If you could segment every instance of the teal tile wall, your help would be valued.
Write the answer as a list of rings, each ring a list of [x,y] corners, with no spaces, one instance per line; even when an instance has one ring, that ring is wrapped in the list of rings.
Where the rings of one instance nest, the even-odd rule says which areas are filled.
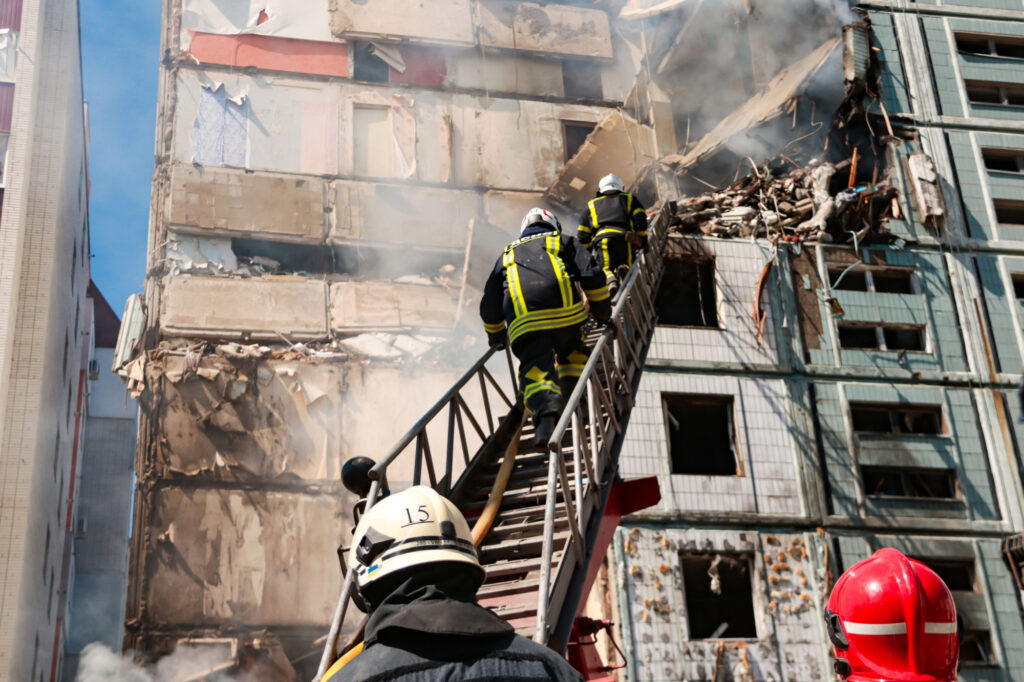
[[[1016,327],[1011,311],[1011,307],[1020,305],[1012,289],[1008,290],[1000,273],[999,258],[994,255],[976,256],[980,284],[984,294],[988,312],[988,320],[994,343],[1000,371],[1008,373],[1020,373],[1024,369],[1016,333]],[[1016,272],[1024,272],[1024,259],[1013,259],[1020,269]]]
[[[892,15],[886,12],[872,11],[868,13],[872,23],[872,30],[875,46],[881,49],[877,54],[880,64],[881,95],[885,106],[890,114],[912,112],[908,91],[900,61],[899,52],[892,21]]]
[[[964,116],[964,110],[960,93],[960,80],[956,72],[953,61],[956,54],[956,46],[950,44],[945,25],[945,20],[940,17],[923,17],[922,23],[931,58],[936,87],[942,114],[949,116]]]
[[[962,498],[957,502],[928,500],[881,500],[868,498],[867,514],[883,517],[932,517],[998,520],[1000,516],[989,476],[989,464],[969,391],[962,389],[865,383],[848,383],[844,385],[847,402],[857,402],[935,404],[942,405],[947,433],[940,437],[855,435],[857,461],[862,464],[896,464],[948,468],[955,471]],[[857,517],[856,492],[860,485],[847,444],[847,427],[837,383],[817,382],[818,411],[835,514]]]
[[[921,287],[922,294],[893,294],[835,290],[833,294],[843,307],[845,314],[841,322],[884,322],[924,326],[928,350],[923,352],[906,352],[901,365],[901,354],[894,351],[840,350],[842,366],[869,367],[885,370],[906,369],[912,371],[963,371],[967,367],[956,327],[945,322],[954,318],[954,307],[941,254],[931,251],[881,248],[868,250],[884,253],[886,262],[896,266],[913,266]],[[832,347],[828,336],[821,337],[821,348],[809,350],[812,364],[829,365],[833,363]],[[828,320],[830,314],[824,301],[819,298],[819,306],[823,320]]]

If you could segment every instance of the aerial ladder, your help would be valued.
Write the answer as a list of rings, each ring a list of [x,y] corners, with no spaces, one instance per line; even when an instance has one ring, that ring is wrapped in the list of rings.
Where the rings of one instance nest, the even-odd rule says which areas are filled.
[[[664,208],[648,228],[648,245],[623,280],[608,324],[585,332],[591,355],[545,449],[530,447],[534,437],[516,389],[517,380],[510,351],[505,350],[509,376],[503,381],[495,377],[500,351],[491,347],[360,481],[349,485],[361,498],[355,511],[364,513],[387,489],[388,471],[412,471],[412,485],[428,485],[453,501],[469,521],[486,576],[477,600],[511,624],[518,633],[564,653],[587,680],[613,679],[596,654],[595,635],[610,624],[578,617],[622,516],[656,504],[661,497],[654,477],[623,481],[618,478],[618,461],[656,321],[654,300],[664,270],[663,249],[667,237],[669,212]],[[315,682],[361,650],[361,630],[343,644],[339,636],[354,588],[352,572],[346,574]],[[461,454],[463,468],[457,473],[455,456]]]

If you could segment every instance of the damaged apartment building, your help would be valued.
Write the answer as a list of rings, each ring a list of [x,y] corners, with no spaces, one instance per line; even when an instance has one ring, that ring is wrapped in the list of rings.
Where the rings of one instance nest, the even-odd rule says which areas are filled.
[[[381,457],[484,349],[475,307],[483,279],[529,206],[546,205],[570,227],[604,174],[618,173],[671,233],[658,304],[659,319],[619,464],[623,477],[658,475],[663,501],[625,520],[589,608],[615,620],[629,661],[620,675],[629,680],[829,680],[833,673],[822,617],[829,584],[845,569],[880,546],[895,546],[933,566],[950,584],[965,622],[963,680],[1008,680],[1024,677],[1024,628],[1009,536],[1024,530],[1017,386],[1024,356],[1020,298],[1024,293],[1024,101],[1020,95],[1024,13],[1020,0],[932,4],[869,0],[854,8],[824,0],[620,0],[537,3],[503,0],[302,0],[166,0],[147,287],[126,309],[114,365],[141,402],[125,647],[157,655],[190,647],[216,662],[280,680],[311,679],[341,581],[336,550],[350,534],[352,497],[340,485],[340,467],[351,456]]]

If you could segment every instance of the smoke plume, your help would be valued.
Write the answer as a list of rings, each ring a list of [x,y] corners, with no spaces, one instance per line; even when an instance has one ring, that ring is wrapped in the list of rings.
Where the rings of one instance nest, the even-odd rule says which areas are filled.
[[[154,665],[144,667],[134,663],[130,652],[123,656],[98,643],[93,643],[84,648],[75,681],[78,682],[258,682],[250,675],[234,676],[216,673],[204,674],[225,662],[218,651],[200,651],[190,648],[177,651],[163,658]]]

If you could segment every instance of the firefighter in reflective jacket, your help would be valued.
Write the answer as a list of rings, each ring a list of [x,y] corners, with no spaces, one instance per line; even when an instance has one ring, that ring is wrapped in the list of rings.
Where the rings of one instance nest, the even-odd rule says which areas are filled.
[[[610,290],[614,294],[624,273],[618,271],[623,266],[627,269],[632,266],[637,251],[646,245],[647,218],[645,208],[635,196],[624,192],[623,182],[617,175],[609,174],[600,181],[598,195],[589,202],[586,210],[581,214],[578,237],[583,246],[592,250],[607,279]]]
[[[580,330],[589,314],[577,291],[578,282],[590,305],[590,311],[599,322],[607,321],[610,315],[610,299],[605,276],[591,255],[573,237],[561,234],[561,227],[556,217],[545,209],[533,208],[522,221],[520,238],[506,247],[486,283],[480,305],[480,313],[491,345],[503,346],[507,341],[520,361],[519,376],[524,402],[535,423],[535,444],[540,445],[550,438],[563,405],[580,377],[589,354]]]

